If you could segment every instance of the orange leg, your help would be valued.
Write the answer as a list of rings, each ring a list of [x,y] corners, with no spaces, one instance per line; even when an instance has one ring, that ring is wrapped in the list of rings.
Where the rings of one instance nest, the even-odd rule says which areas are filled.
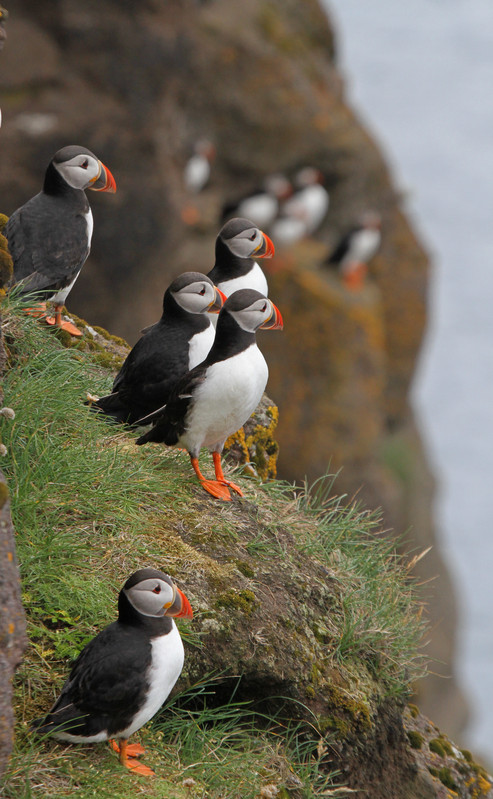
[[[110,740],[110,744],[115,751],[119,752],[120,758],[120,763],[134,773],[143,776],[155,776],[155,772],[150,768],[140,763],[136,760],[132,759],[131,755],[139,755],[144,752],[143,748],[138,744],[128,744],[127,739],[121,739],[119,744],[111,738]]]
[[[226,501],[231,501],[231,496],[229,491],[225,484],[221,484],[219,481],[209,480],[205,479],[200,471],[198,459],[194,457],[190,456],[191,460],[191,464],[196,474],[204,489],[210,494],[216,498]]]
[[[235,484],[233,482],[226,479],[223,473],[221,461],[221,454],[218,452],[213,452],[212,454],[217,481],[221,484],[227,486],[241,496],[244,496],[242,490]]]
[[[126,744],[126,754],[131,757],[138,757],[145,754],[145,749],[140,743]],[[111,746],[116,753],[120,754],[121,750],[120,744],[114,739],[108,739]]]
[[[343,276],[343,281],[347,288],[351,290],[360,290],[364,284],[367,272],[366,264],[358,263],[352,265],[350,270],[347,271]]]
[[[82,333],[72,322],[63,320],[62,319],[61,315],[63,307],[62,305],[55,305],[55,310],[54,317],[46,317],[45,321],[48,324],[62,329],[66,331],[71,335],[75,337],[81,337]]]

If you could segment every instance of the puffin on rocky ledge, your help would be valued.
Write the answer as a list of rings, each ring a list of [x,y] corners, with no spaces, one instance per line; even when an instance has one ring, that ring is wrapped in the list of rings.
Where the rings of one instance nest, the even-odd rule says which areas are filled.
[[[184,659],[183,642],[172,617],[193,618],[192,608],[187,598],[166,574],[153,568],[145,568],[137,571],[129,577],[118,596],[118,620],[106,627],[86,645],[78,657],[60,694],[47,716],[32,723],[32,729],[42,735],[51,735],[58,740],[76,743],[91,743],[109,740],[113,747],[120,755],[120,762],[135,773],[146,776],[154,774],[153,770],[132,758],[145,753],[140,744],[128,745],[127,739],[154,716],[167,698],[182,670]]]
[[[279,212],[281,201],[285,200],[291,195],[293,190],[290,181],[282,174],[275,174],[267,175],[262,186],[255,190],[249,192],[236,200],[225,203],[222,210],[221,217],[223,222],[232,217],[241,217],[251,219],[258,227],[267,228],[273,222]]]
[[[325,180],[321,171],[312,167],[304,167],[297,172],[293,181],[297,190],[282,205],[278,216],[271,226],[270,231],[275,241],[286,247],[305,237],[313,234],[321,225],[327,213],[330,202],[329,194],[323,184]]]
[[[366,275],[368,262],[372,259],[379,249],[381,241],[381,218],[379,214],[371,210],[362,215],[360,222],[345,234],[325,261],[324,266],[337,269],[340,273],[343,281],[348,288],[357,289],[361,287]]]
[[[76,336],[82,335],[76,326],[60,317],[66,299],[78,276],[89,254],[93,227],[92,213],[84,189],[112,192],[116,192],[116,183],[109,169],[89,150],[81,146],[73,145],[63,148],[54,155],[46,171],[42,190],[12,214],[4,230],[14,265],[14,282],[19,285],[21,295],[36,294],[36,300],[43,301],[36,315],[43,316],[47,323],[61,328]],[[54,318],[44,316],[46,301],[52,301],[55,305]]]
[[[228,487],[243,496],[241,489],[224,476],[221,463],[221,455],[226,439],[245,423],[259,403],[268,380],[268,368],[264,358],[257,346],[255,334],[258,329],[283,329],[282,316],[274,304],[259,292],[251,289],[243,289],[233,293],[227,300],[220,312],[213,347],[204,361],[180,379],[171,394],[167,404],[139,422],[143,424],[154,423],[152,429],[136,440],[138,446],[150,442],[163,442],[170,446],[177,444],[187,449],[195,473],[204,489],[214,497],[227,501],[232,500]],[[212,451],[216,480],[206,480],[201,473],[198,460],[200,450],[204,445]]]
[[[254,222],[245,218],[237,217],[230,220],[223,225],[216,239],[215,250],[215,265],[207,275],[219,289],[228,297],[234,292],[240,289],[254,289],[267,297],[268,291],[267,279],[254,258],[271,258],[275,251],[274,246],[270,238],[257,227]]]
[[[185,272],[173,281],[164,294],[162,315],[159,321],[147,329],[145,333],[136,343],[128,355],[114,381],[111,393],[90,404],[92,410],[101,411],[118,421],[132,424],[165,403],[178,378],[204,360],[213,345],[215,330],[207,312],[219,312],[226,298],[205,274],[194,272]]]

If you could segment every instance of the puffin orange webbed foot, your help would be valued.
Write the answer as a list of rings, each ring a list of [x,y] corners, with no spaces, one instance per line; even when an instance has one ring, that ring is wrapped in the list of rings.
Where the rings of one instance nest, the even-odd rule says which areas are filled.
[[[137,760],[127,759],[126,763],[124,764],[132,773],[147,777],[152,776],[156,776],[156,773],[149,767],[141,763]]]
[[[137,743],[133,743],[131,744],[127,744],[126,749],[126,754],[130,757],[138,757],[145,754],[145,749],[141,744]],[[117,741],[113,739],[109,739],[110,745],[114,751],[120,754],[121,748]]]
[[[244,496],[244,494],[240,487],[233,483],[233,482],[226,480],[222,481],[221,480],[221,484],[228,487],[242,497]]]
[[[84,334],[71,322],[67,320],[60,320],[60,322],[57,321],[56,317],[44,317],[43,321],[47,324],[58,328],[64,330],[74,337],[80,337]]]
[[[202,479],[200,480],[201,484],[206,491],[214,497],[220,499],[224,501],[231,501],[231,496],[226,484],[222,483],[218,481]]]

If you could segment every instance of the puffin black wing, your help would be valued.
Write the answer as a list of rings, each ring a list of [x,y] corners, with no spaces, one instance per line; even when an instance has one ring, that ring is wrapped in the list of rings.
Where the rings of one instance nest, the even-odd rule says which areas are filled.
[[[167,404],[140,420],[138,424],[148,424],[153,423],[152,429],[135,440],[137,445],[141,445],[150,441],[155,442],[162,442],[170,446],[175,445],[186,428],[186,417],[193,403],[193,396],[198,387],[205,381],[207,367],[203,362],[186,374],[179,380],[171,394]]]
[[[331,265],[336,266],[340,263],[348,251],[352,237],[360,228],[358,227],[354,227],[344,235],[340,240],[325,262],[327,266]]]
[[[124,362],[114,381],[111,394],[101,398],[90,406],[95,410],[100,410],[121,422],[132,424],[166,403],[172,390],[176,384],[178,377],[188,371],[188,347],[170,347],[166,335],[166,328],[158,322],[148,333],[138,340]]]
[[[84,738],[106,731],[109,737],[125,729],[144,702],[148,685],[144,676],[151,663],[152,651],[149,639],[142,632],[142,640],[136,643],[136,628],[127,629],[115,621],[89,642],[77,659],[58,699],[46,717],[34,721],[32,726],[39,734],[64,732]]]
[[[46,290],[52,293],[67,285],[76,277],[89,253],[87,223],[83,214],[90,209],[84,194],[83,201],[87,207],[81,207],[74,220],[74,209],[71,202],[67,203],[67,198],[48,195],[41,192],[12,214],[4,231],[14,263],[14,279],[16,283],[23,281],[23,293]],[[77,205],[81,201],[77,197]]]

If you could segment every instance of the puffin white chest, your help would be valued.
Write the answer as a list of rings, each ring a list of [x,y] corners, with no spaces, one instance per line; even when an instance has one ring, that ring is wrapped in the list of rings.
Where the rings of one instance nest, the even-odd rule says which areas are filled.
[[[253,221],[260,228],[268,226],[272,222],[276,215],[278,210],[278,202],[275,197],[268,194],[257,194],[243,200],[238,209],[238,216],[244,217]]]
[[[212,323],[209,323],[208,327],[191,337],[189,344],[188,362],[188,369],[191,370],[205,359],[211,348],[214,341],[215,333],[215,328]]]
[[[344,258],[342,264],[352,261],[365,262],[371,259],[378,249],[380,242],[380,232],[375,229],[363,229],[354,234],[348,252]]]
[[[88,250],[90,249],[94,224],[93,223],[93,217],[92,212],[90,206],[88,210],[84,215],[86,221],[87,231],[87,242]]]
[[[184,661],[184,650],[182,641],[174,621],[171,632],[166,635],[151,640],[152,653],[151,664],[146,675],[148,686],[147,696],[143,705],[132,720],[126,729],[118,733],[119,737],[128,737],[151,719],[158,711],[168,696],[176,682],[182,670]]]
[[[210,447],[224,442],[228,436],[237,431],[251,415],[260,401],[268,379],[268,367],[262,354],[255,343],[244,351],[228,359],[214,364],[208,368],[205,381],[197,389],[187,421],[187,429],[180,439],[190,453],[197,453],[202,445]]]
[[[217,284],[218,288],[229,297],[234,292],[241,289],[253,289],[260,292],[265,296],[269,295],[267,281],[263,272],[257,262],[254,262],[250,271],[246,274],[231,280],[224,281]]]

